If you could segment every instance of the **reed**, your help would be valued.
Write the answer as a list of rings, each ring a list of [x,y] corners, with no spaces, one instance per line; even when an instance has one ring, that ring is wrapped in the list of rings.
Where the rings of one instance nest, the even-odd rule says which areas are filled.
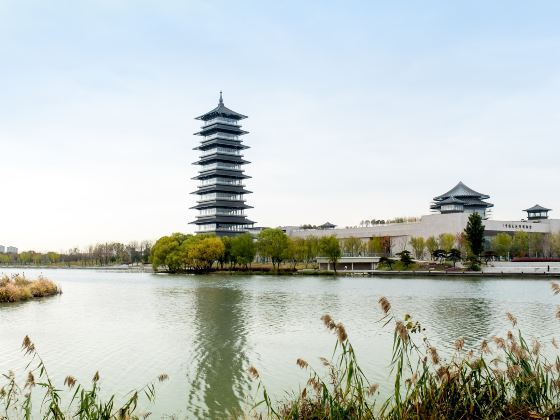
[[[150,412],[140,412],[138,408],[141,399],[145,399],[149,402],[153,402],[156,396],[156,383],[166,381],[169,377],[165,374],[159,375],[157,379],[136,390],[129,393],[124,399],[124,403],[118,404],[115,394],[104,399],[100,396],[100,376],[97,371],[94,375],[89,386],[82,385],[73,376],[67,376],[64,381],[65,390],[56,386],[34,344],[27,335],[22,342],[22,349],[30,360],[26,367],[27,374],[25,383],[21,384],[16,379],[16,375],[11,371],[3,375],[0,384],[0,419],[23,419],[27,420],[38,418],[53,420],[75,419],[128,420],[146,418],[150,416]],[[65,405],[62,400],[70,393],[70,401]],[[33,408],[33,401],[41,401],[40,406]]]
[[[27,300],[34,298],[56,295],[61,293],[61,289],[53,282],[41,276],[36,281],[28,280],[24,275],[17,274],[10,276],[5,275],[0,278],[0,303],[9,302],[15,302]]]
[[[502,337],[497,336],[484,340],[475,348],[465,349],[465,340],[461,337],[454,342],[454,353],[444,359],[426,335],[420,323],[407,314],[400,318],[394,312],[388,299],[383,297],[378,301],[382,315],[380,322],[393,329],[393,347],[390,367],[394,376],[394,384],[388,398],[379,402],[379,386],[370,384],[359,366],[356,356],[343,325],[334,321],[329,314],[321,318],[327,329],[338,336],[332,360],[321,359],[324,371],[320,374],[301,358],[296,361],[299,367],[309,372],[309,379],[302,391],[293,394],[285,401],[273,402],[260,381],[258,390],[264,390],[266,396],[252,407],[252,413],[257,417],[262,417],[258,410],[264,403],[268,418],[285,419],[443,419],[545,419],[560,418],[560,355],[546,357],[544,350],[544,343],[538,340],[528,343],[517,326],[517,318],[510,313],[504,314],[513,327]],[[560,293],[560,286],[552,282],[552,291],[556,294]],[[553,338],[550,345],[555,352],[559,346]]]

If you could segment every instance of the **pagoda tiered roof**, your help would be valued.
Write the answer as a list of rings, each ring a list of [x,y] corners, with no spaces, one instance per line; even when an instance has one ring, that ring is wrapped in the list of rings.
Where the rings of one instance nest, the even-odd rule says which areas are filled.
[[[222,93],[220,90],[220,95],[219,102],[218,106],[210,111],[194,119],[206,121],[218,117],[222,117],[234,119],[239,120],[247,118],[247,116],[236,112],[230,109],[225,106],[223,100]]]

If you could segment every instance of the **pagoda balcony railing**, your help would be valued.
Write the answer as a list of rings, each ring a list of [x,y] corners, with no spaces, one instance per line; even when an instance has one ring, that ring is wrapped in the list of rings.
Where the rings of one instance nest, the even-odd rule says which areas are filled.
[[[203,210],[199,210],[198,218],[202,218],[210,216],[245,216],[245,214],[244,210],[229,211],[218,211],[214,209],[201,209]]]
[[[201,194],[198,201],[196,202],[200,203],[204,202],[217,200],[236,201],[244,201],[243,195],[237,194],[229,195],[231,194],[217,193],[212,193],[208,194]]]
[[[200,155],[201,158],[217,153],[219,153],[237,156],[242,156],[239,150],[238,149],[226,148],[219,147],[211,149],[204,151],[204,153]]]
[[[222,117],[218,117],[212,119],[205,122],[204,126],[208,126],[216,123],[220,123],[238,126],[239,124],[237,120]]]
[[[227,133],[221,132],[219,133],[215,133],[208,135],[204,136],[204,137],[202,141],[204,143],[211,140],[218,138],[220,138],[230,140],[239,140],[239,136],[238,135]]]
[[[215,230],[226,231],[232,231],[243,232],[252,227],[251,225],[225,225],[221,224],[219,225],[213,224],[209,224],[207,225],[200,225],[198,230],[195,232],[206,232]]]
[[[230,165],[222,163],[214,163],[206,165],[202,165],[200,172],[204,172],[215,169],[232,170],[241,170],[241,166],[239,165],[232,164]]]
[[[233,180],[219,179],[212,178],[210,179],[202,180],[202,181],[199,186],[200,187],[212,186],[216,185],[235,186],[244,187],[245,185],[242,180]]]

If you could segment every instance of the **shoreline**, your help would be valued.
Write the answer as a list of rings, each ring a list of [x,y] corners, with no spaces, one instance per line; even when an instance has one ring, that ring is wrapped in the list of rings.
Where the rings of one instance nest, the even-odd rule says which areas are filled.
[[[270,270],[260,270],[257,269],[249,271],[233,270],[215,270],[203,273],[185,272],[187,273],[176,273],[176,275],[217,275],[221,274],[226,275],[266,275],[289,276],[317,276],[340,277],[456,277],[481,278],[517,278],[560,279],[560,272],[498,272],[494,271],[490,272],[448,271],[433,270],[429,271],[423,270],[414,271],[380,270],[356,271],[339,271],[335,274],[332,270],[328,271],[322,270],[304,269],[296,271],[282,270],[276,273]],[[82,270],[105,271],[146,273],[163,274],[171,274],[166,272],[154,272],[150,264],[146,266],[131,267],[115,266],[91,267],[83,267],[67,266],[63,267],[43,266],[0,266],[0,274],[2,269],[19,270],[53,270],[57,269],[68,270]]]

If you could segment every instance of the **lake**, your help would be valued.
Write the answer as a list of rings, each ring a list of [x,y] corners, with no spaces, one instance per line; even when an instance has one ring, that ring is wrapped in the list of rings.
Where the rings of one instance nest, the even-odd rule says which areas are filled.
[[[277,398],[285,398],[285,391],[297,391],[308,377],[294,362],[301,357],[320,370],[319,356],[331,357],[336,338],[324,328],[320,318],[325,312],[344,323],[361,365],[371,382],[381,384],[381,394],[390,392],[389,365],[393,331],[379,322],[382,315],[377,303],[380,296],[387,296],[397,314],[409,313],[426,328],[426,333],[442,354],[449,352],[456,338],[465,337],[466,347],[477,347],[482,339],[505,333],[511,327],[504,314],[509,311],[516,315],[526,338],[539,337],[548,342],[559,331],[555,311],[560,298],[552,295],[549,281],[544,279],[398,278],[208,275],[173,275],[93,270],[25,270],[26,276],[33,278],[42,273],[62,287],[63,295],[21,303],[0,305],[0,374],[14,369],[21,376],[28,359],[20,349],[25,334],[33,340],[50,373],[61,387],[65,376],[70,375],[87,384],[98,370],[103,392],[123,395],[152,381],[163,372],[171,378],[157,387],[156,404],[144,406],[156,418],[174,414],[178,418],[222,418],[243,410],[256,389],[246,373],[248,367],[255,366],[268,389]],[[22,270],[0,269],[0,273],[14,273]]]

